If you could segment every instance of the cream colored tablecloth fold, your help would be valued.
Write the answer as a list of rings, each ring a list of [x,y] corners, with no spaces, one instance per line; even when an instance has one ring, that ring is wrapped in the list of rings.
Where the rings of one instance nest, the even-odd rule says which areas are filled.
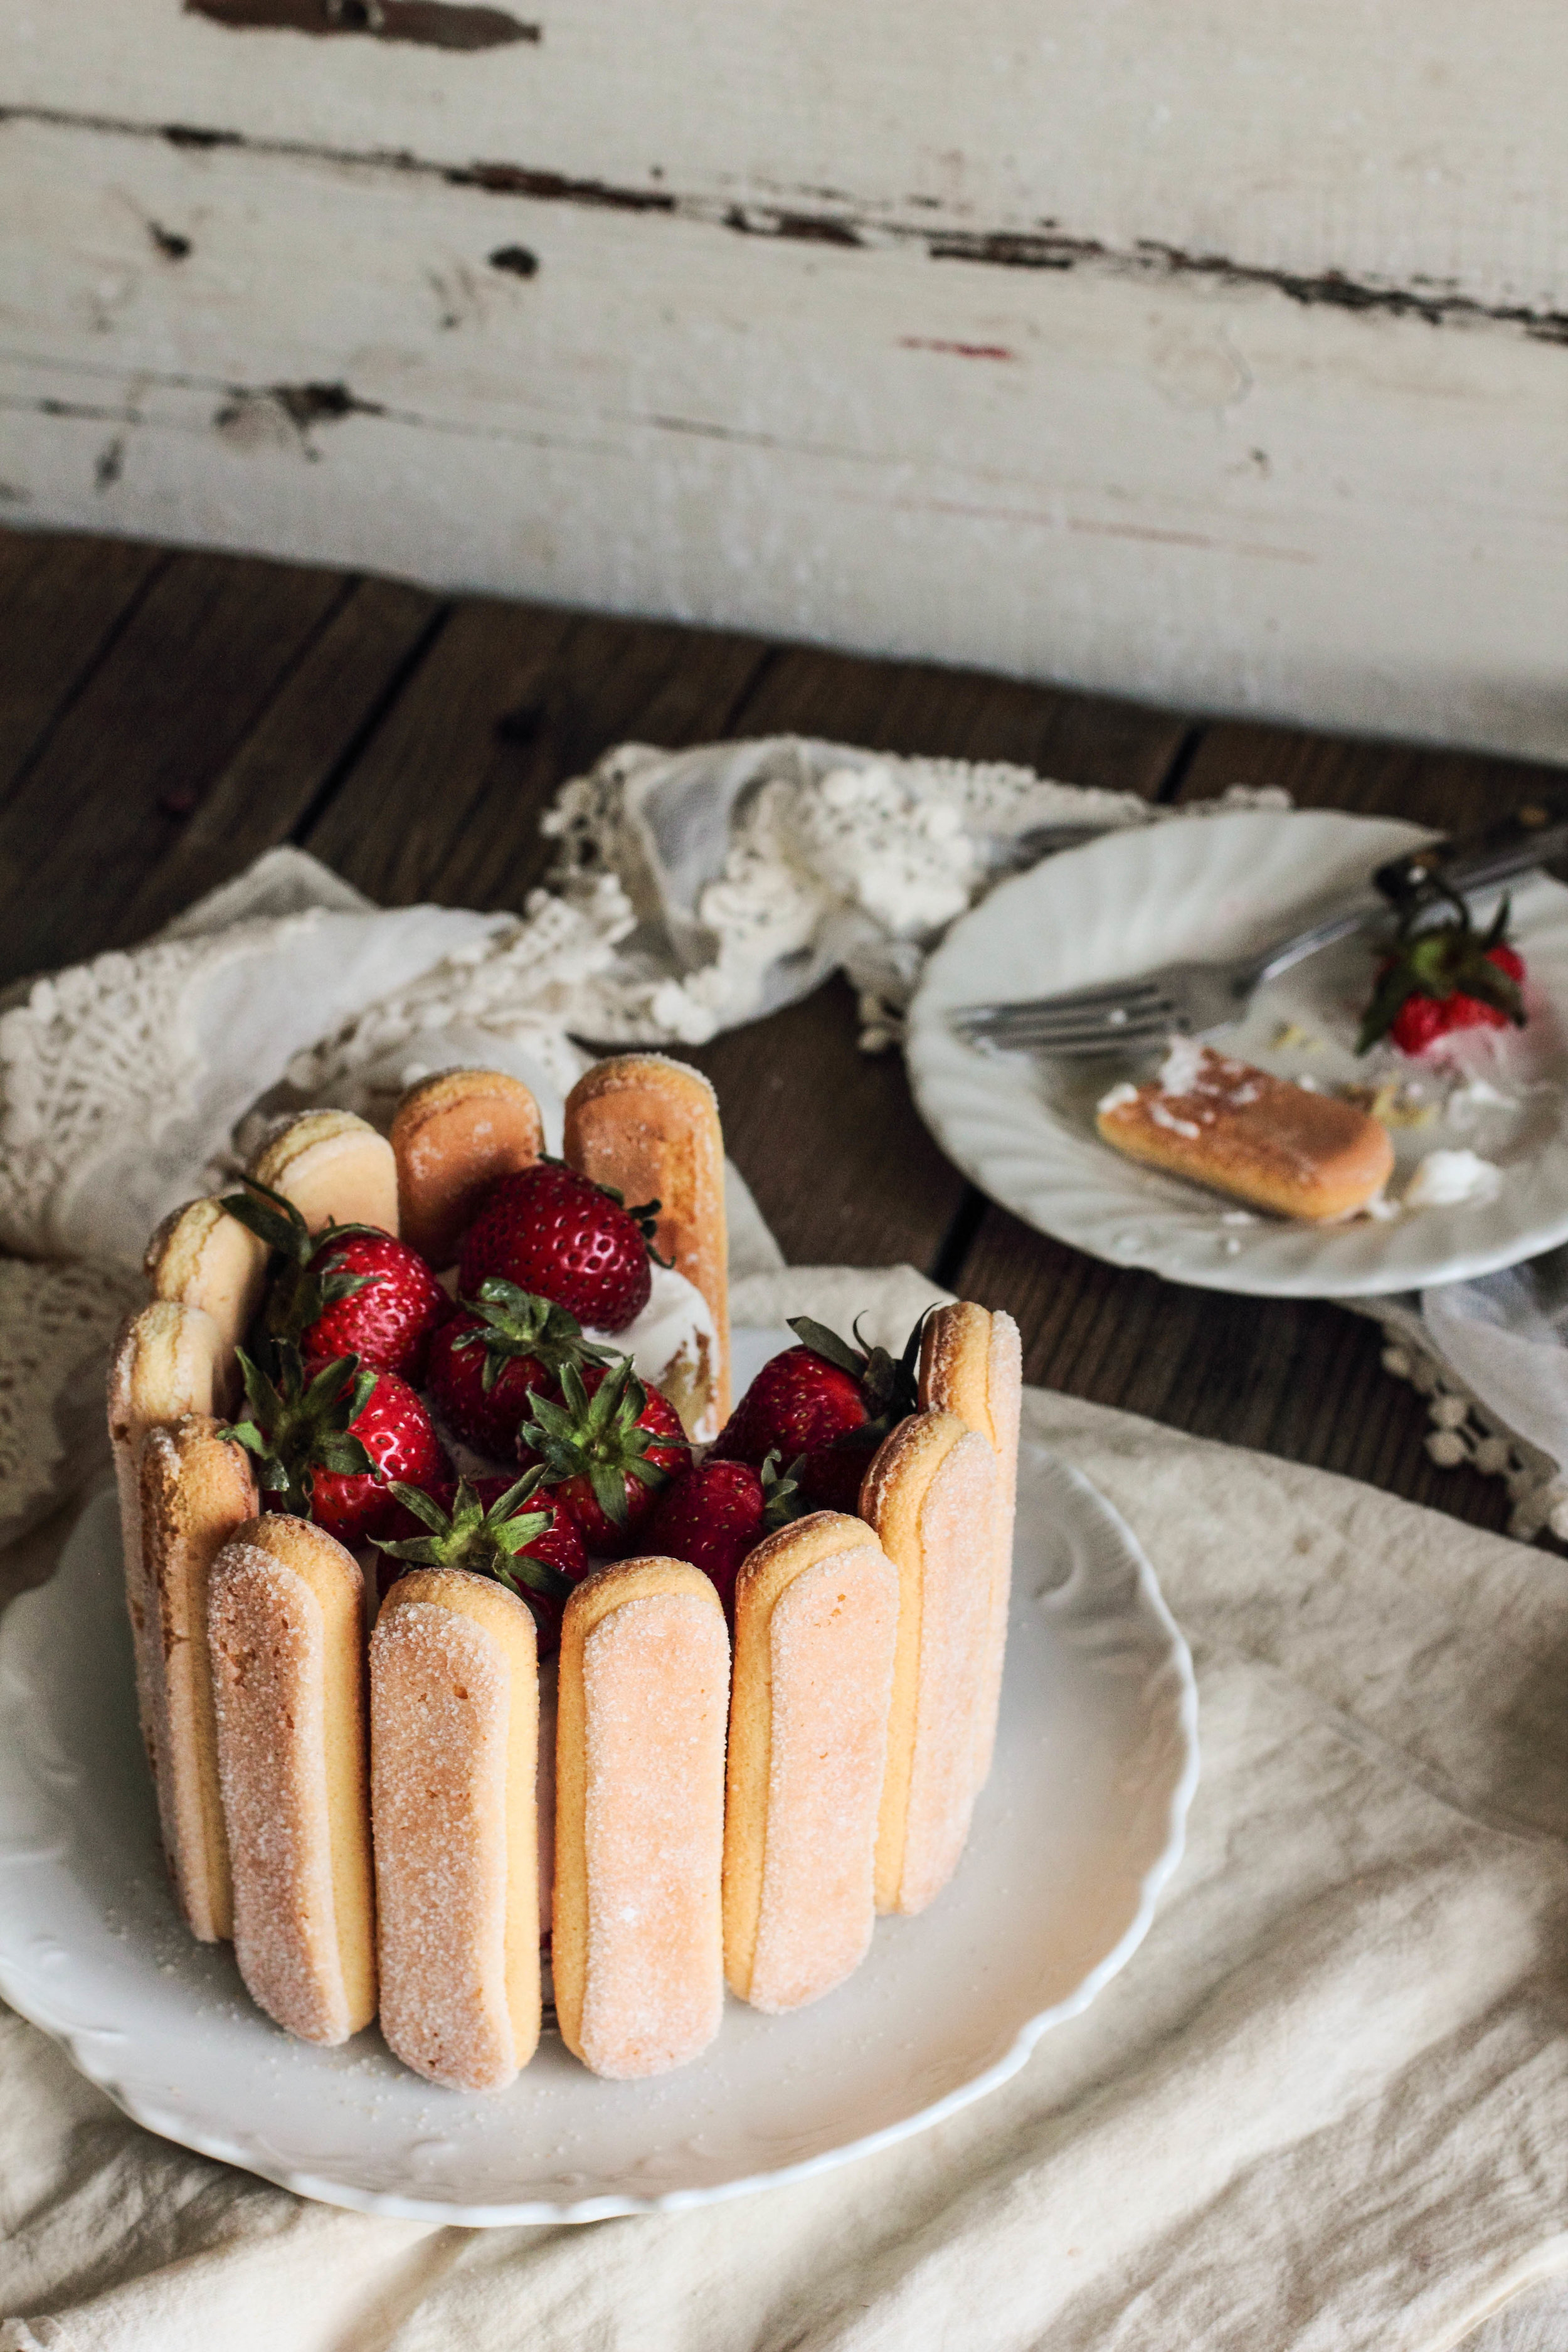
[[[1052,2032],[1006,2087],[921,2137],[801,2186],[683,2215],[549,2231],[427,2230],[319,2208],[155,2139],[122,2119],[41,2034],[6,2016],[0,2058],[3,2352],[1439,2352],[1517,2292],[1568,2266],[1568,1567],[1341,1478],[1209,1444],[1045,1391],[1030,1392],[1027,1425],[1093,1480],[1136,1529],[1193,1646],[1200,1676],[1204,1767],[1185,1856],[1143,1948],[1083,2017]],[[837,1313],[882,1289],[894,1323],[922,1287],[906,1268],[889,1284],[827,1272],[752,1276],[746,1310]]]

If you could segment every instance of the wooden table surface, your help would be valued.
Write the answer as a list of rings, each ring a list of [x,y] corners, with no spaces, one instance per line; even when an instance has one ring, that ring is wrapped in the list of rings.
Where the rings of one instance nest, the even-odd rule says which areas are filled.
[[[915,663],[860,659],[733,635],[432,593],[343,572],[106,540],[0,531],[0,982],[134,942],[274,843],[295,841],[380,902],[518,908],[551,862],[538,820],[559,785],[624,738],[670,746],[792,730],[895,751],[1017,761],[1063,781],[1131,790],[1166,803],[1212,796],[1234,782],[1282,784],[1298,801],[1462,827],[1538,790],[1542,771],[1521,762],[1219,721]],[[1023,1326],[1027,1378],[1197,1433],[1343,1472],[1489,1528],[1507,1517],[1502,1482],[1430,1464],[1423,1401],[1382,1369],[1377,1328],[1329,1305],[1225,1297],[1110,1266],[1038,1235],[970,1188],[920,1125],[898,1057],[858,1055],[850,992],[840,981],[791,1009],[688,1054],[718,1086],[729,1147],[790,1260],[915,1264],[963,1294],[1011,1309]]]

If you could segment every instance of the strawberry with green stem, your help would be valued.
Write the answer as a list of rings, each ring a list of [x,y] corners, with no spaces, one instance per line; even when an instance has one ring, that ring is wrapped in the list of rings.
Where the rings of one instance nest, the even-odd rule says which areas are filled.
[[[453,1569],[491,1577],[527,1603],[534,1614],[543,1655],[558,1644],[563,1601],[588,1567],[582,1539],[569,1512],[552,1496],[542,1491],[543,1474],[537,1466],[512,1482],[500,1478],[461,1479],[447,1503],[417,1488],[394,1481],[390,1494],[426,1532],[404,1540],[372,1539],[399,1572],[411,1566]]]
[[[1402,918],[1394,950],[1380,965],[1373,996],[1362,1022],[1355,1050],[1360,1055],[1384,1035],[1404,1053],[1415,1055],[1455,1031],[1479,1026],[1524,1026],[1527,1017],[1522,999],[1523,961],[1506,940],[1510,901],[1505,898],[1486,934],[1477,935],[1465,901],[1436,877]],[[1436,923],[1425,920],[1442,899],[1454,910]]]
[[[787,1463],[808,1507],[857,1512],[860,1485],[872,1455],[893,1426],[918,1410],[918,1363],[923,1317],[916,1325],[900,1359],[879,1347],[851,1346],[829,1328],[804,1316],[789,1321],[802,1344],[771,1359],[757,1374],[708,1457],[760,1465],[773,1452]]]
[[[239,1349],[249,1416],[226,1432],[256,1457],[258,1486],[274,1500],[268,1507],[310,1518],[350,1547],[374,1537],[396,1508],[391,1482],[421,1488],[439,1484],[448,1475],[447,1461],[421,1398],[397,1376],[363,1366],[352,1355],[307,1366],[291,1341],[278,1342],[276,1379]]]
[[[500,1276],[527,1294],[543,1296],[596,1329],[612,1333],[626,1328],[647,1307],[651,1290],[650,1257],[659,1204],[656,1200],[629,1209],[616,1190],[602,1187],[560,1160],[544,1160],[497,1181],[464,1240],[459,1265],[459,1290],[465,1297],[476,1295],[488,1276]]]
[[[489,1276],[435,1336],[430,1350],[428,1381],[435,1405],[457,1434],[483,1452],[504,1457],[513,1453],[519,1426],[531,1411],[532,1393],[558,1382],[567,1364],[607,1361],[603,1352],[584,1341],[577,1319],[564,1308],[498,1276]]]
[[[268,1340],[295,1342],[304,1357],[325,1360],[353,1354],[363,1361],[412,1381],[421,1377],[432,1335],[450,1311],[447,1298],[425,1261],[408,1245],[373,1225],[333,1223],[312,1234],[296,1205],[270,1188],[247,1178],[250,1191],[225,1197],[222,1207],[265,1243],[273,1255],[263,1326]]]
[[[677,1412],[661,1391],[639,1380],[628,1357],[616,1366],[567,1364],[552,1394],[534,1393],[531,1418],[518,1431],[517,1455],[525,1466],[542,1465],[546,1484],[556,1489],[578,1524],[590,1551],[611,1557],[625,1556],[653,1507],[656,1496],[689,1461],[689,1446]]]

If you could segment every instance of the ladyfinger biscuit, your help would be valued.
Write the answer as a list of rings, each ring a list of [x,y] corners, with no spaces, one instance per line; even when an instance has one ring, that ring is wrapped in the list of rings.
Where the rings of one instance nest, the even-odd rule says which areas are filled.
[[[390,1130],[396,1168],[402,1236],[438,1270],[457,1262],[461,1238],[474,1220],[486,1192],[500,1177],[535,1163],[543,1149],[543,1126],[535,1098],[525,1084],[501,1072],[457,1069],[428,1077],[409,1089],[401,1099]]]
[[[691,1565],[649,1557],[605,1567],[577,1585],[565,1605],[559,1664],[552,1960],[558,2020],[567,2046],[595,2072],[616,2080],[654,2075],[696,2057],[719,2031],[723,1998],[721,1883],[729,1645],[722,1607],[711,1582]]]
[[[229,1370],[219,1328],[203,1310],[172,1301],[156,1301],[129,1318],[121,1330],[111,1360],[108,1395],[109,1432],[117,1483],[128,1612],[132,1623],[141,1726],[155,1782],[162,1772],[155,1698],[158,1610],[148,1592],[143,1558],[140,1465],[142,1444],[151,1427],[172,1424],[191,1412],[210,1414],[226,1401]]]
[[[156,1751],[155,1773],[163,1842],[181,1908],[194,1934],[204,1941],[232,1935],[232,1888],[218,1777],[216,1715],[206,1629],[207,1590],[217,1550],[257,1512],[257,1493],[248,1458],[209,1415],[191,1412],[171,1426],[152,1428],[142,1444],[140,1467],[142,1529],[147,1594],[154,1619],[148,1654]]]
[[[267,1246],[213,1197],[185,1203],[158,1225],[142,1261],[153,1297],[198,1307],[212,1318],[230,1350],[243,1339],[260,1304],[268,1265]]]
[[[1015,1529],[1022,1385],[1021,1344],[1018,1328],[1010,1315],[961,1301],[933,1311],[922,1328],[918,1396],[922,1410],[952,1412],[992,1443],[999,1472],[996,1550],[990,1605],[985,1694],[976,1718],[975,1786],[978,1790],[988,1776],[993,1756],[1007,1631]]]
[[[899,1598],[899,1576],[861,1519],[824,1511],[776,1530],[749,1555],[737,1580],[724,1849],[725,1970],[731,1990],[764,2011],[782,2012],[818,1998],[846,1979],[865,1957],[874,1927],[874,1861],[887,1744]]]
[[[1394,1145],[1382,1125],[1354,1105],[1286,1081],[1185,1039],[1177,1039],[1154,1081],[1114,1087],[1098,1106],[1097,1127],[1101,1138],[1131,1158],[1287,1216],[1323,1223],[1352,1213],[1379,1194],[1394,1167]]]
[[[952,1413],[921,1412],[898,1423],[874,1457],[860,1492],[861,1510],[900,1574],[900,1603],[887,1767],[882,1796],[876,1861],[877,1905],[882,1912],[917,1913],[931,1901],[951,1876],[963,1848],[973,1802],[977,1727],[986,1697],[999,1483],[996,1458],[989,1443]]]
[[[708,1079],[691,1067],[655,1054],[627,1054],[603,1060],[585,1072],[566,1099],[563,1151],[568,1162],[595,1181],[619,1190],[628,1205],[659,1201],[656,1247],[703,1295],[712,1316],[720,1354],[711,1382],[718,1430],[730,1416],[731,1387],[723,1144],[716,1097]]]
[[[542,2022],[536,1787],[539,1719],[537,1652],[533,1616],[523,1601],[488,1578],[455,1570],[414,1570],[394,1586],[382,1609],[370,1642],[372,1790],[381,2029],[393,2052],[430,2081],[464,2090],[503,2090],[534,2053]]]
[[[270,1513],[241,1528],[217,1556],[209,1580],[208,1633],[215,1692],[220,1784],[233,1881],[235,1953],[246,1985],[259,2006],[294,2035],[325,2045],[343,2042],[375,2016],[376,1998],[366,1740],[363,1578],[353,1557],[327,1532],[299,1517]]]
[[[363,1119],[341,1109],[315,1109],[297,1115],[274,1130],[254,1156],[248,1173],[294,1203],[311,1232],[319,1232],[331,1222],[365,1223],[396,1236],[399,1231],[396,1163],[391,1144]]]

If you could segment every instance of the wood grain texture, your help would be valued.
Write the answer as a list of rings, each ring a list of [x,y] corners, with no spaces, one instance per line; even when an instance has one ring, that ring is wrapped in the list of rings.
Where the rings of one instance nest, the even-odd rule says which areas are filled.
[[[1370,815],[1399,817],[1443,830],[1468,830],[1544,790],[1562,790],[1562,768],[1476,752],[1395,743],[1379,744],[1262,724],[1243,725],[1231,722],[1208,727],[1184,774],[1178,797],[1184,802],[1221,793],[1233,783],[1281,785],[1301,807],[1335,807]]]
[[[1543,300],[1563,292],[1564,256],[1556,235],[1565,155],[1553,99],[1568,72],[1568,25],[1551,0],[1514,0],[1502,40],[1461,0],[1427,0],[1418,23],[1366,0],[1306,12],[1289,0],[1211,0],[1200,10],[1133,0],[1110,10],[1087,0],[984,0],[960,10],[917,0],[736,9],[730,0],[627,0],[553,16],[540,44],[441,58],[403,44],[226,32],[157,0],[123,0],[90,16],[5,0],[9,99],[353,151],[406,153],[459,170],[485,158],[668,205],[681,197],[838,219],[849,228],[919,224],[946,233],[1053,231],[1128,255],[1146,241],[1219,263],[1309,274],[1328,268],[1431,294],[1453,285],[1481,299]]]
[[[1491,310],[1481,224],[1416,286],[1441,169],[1399,221],[1377,281],[1347,276],[1362,239],[1319,209],[1288,236],[1261,216],[1236,252],[1146,216],[1123,247],[1103,221],[1143,189],[1167,134],[1105,151],[1089,215],[1046,201],[1056,97],[994,186],[1011,69],[953,149],[952,116],[908,153],[884,89],[848,152],[819,169],[763,167],[790,79],[750,84],[743,147],[705,175],[695,149],[722,110],[689,104],[682,41],[683,140],[670,155],[586,136],[604,99],[571,74],[577,117],[541,101],[584,26],[477,60],[281,33],[236,34],[163,12],[147,53],[175,69],[153,86],[116,30],[113,71],[80,112],[104,50],[25,49],[38,103],[0,127],[0,300],[13,322],[0,379],[15,485],[50,520],[172,534],[605,610],[644,612],[989,667],[1167,702],[1568,755],[1559,654],[1568,614],[1561,429],[1568,312],[1530,310],[1555,266],[1544,228]],[[753,63],[789,14],[742,12],[714,51]],[[178,115],[179,63],[198,53],[216,113]],[[390,147],[399,92],[416,100],[435,149]],[[886,24],[831,35],[834,60],[880,54]],[[252,58],[271,130],[252,133],[237,53]],[[985,45],[960,10],[944,31],[973,58]],[[1534,211],[1551,177],[1519,187],[1509,217]],[[1344,183],[1360,199],[1373,159],[1360,152]],[[636,37],[606,70],[626,85]],[[1408,149],[1382,160],[1404,185]],[[1214,155],[1193,183],[1208,205]]]
[[[106,645],[167,558],[154,548],[126,542],[0,530],[0,802],[40,748],[48,730],[92,669]]]
[[[300,658],[260,718],[178,829],[167,850],[120,911],[112,943],[126,943],[146,935],[200,896],[236,876],[262,853],[309,822],[319,802],[329,799],[442,621],[445,607],[428,593],[397,583],[366,581],[354,583]]]
[[[405,904],[426,898],[483,908],[519,907],[547,871],[554,852],[538,824],[557,787],[626,737],[673,745],[728,733],[730,718],[767,653],[756,641],[657,625],[635,625],[475,599],[459,605],[363,758],[303,840],[305,845],[382,904]]]
[[[95,952],[119,937],[120,918],[321,624],[347,594],[347,583],[329,572],[205,554],[184,554],[168,561],[51,730],[30,767],[0,807],[0,977],[8,978]]]

